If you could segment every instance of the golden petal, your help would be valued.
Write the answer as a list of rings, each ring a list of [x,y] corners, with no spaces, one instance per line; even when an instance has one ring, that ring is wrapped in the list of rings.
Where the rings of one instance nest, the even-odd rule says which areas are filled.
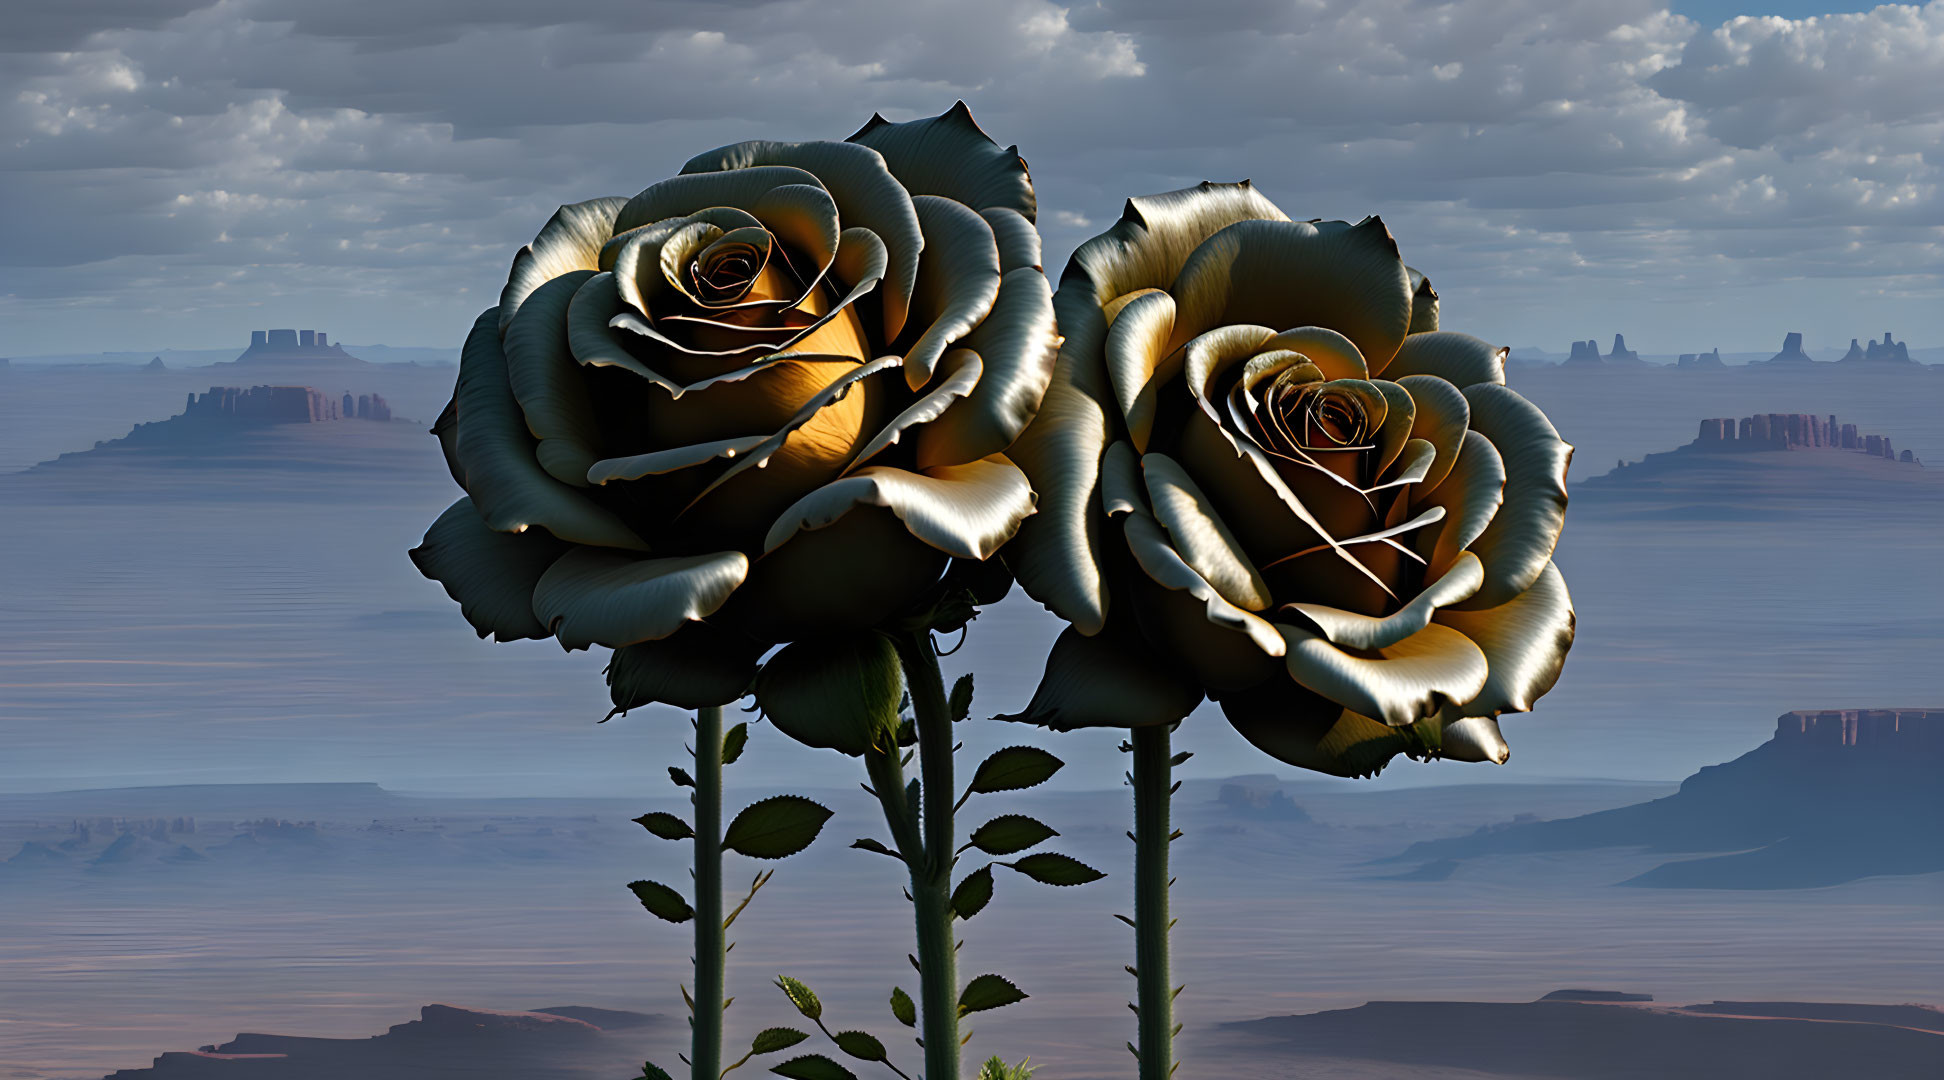
[[[1410,752],[1416,745],[1411,728],[1393,728],[1354,712],[1279,676],[1240,693],[1223,694],[1219,702],[1228,721],[1243,738],[1277,761],[1329,775],[1352,778],[1374,777],[1396,754]]]
[[[1305,326],[1282,331],[1260,347],[1265,350],[1280,349],[1299,353],[1318,368],[1324,379],[1368,379],[1369,371],[1363,356],[1351,340],[1335,330],[1317,326]]]
[[[1487,576],[1479,594],[1465,604],[1470,608],[1495,607],[1531,588],[1548,565],[1562,529],[1567,503],[1566,475],[1573,451],[1541,411],[1513,390],[1491,383],[1479,383],[1463,389],[1471,409],[1470,430],[1487,438],[1504,458],[1504,503],[1483,533],[1466,547],[1481,556]]]
[[[1126,428],[1136,449],[1145,453],[1154,423],[1159,392],[1181,373],[1185,353],[1165,348],[1174,325],[1175,301],[1166,292],[1152,290],[1132,295],[1120,310],[1110,313],[1111,320],[1105,340],[1104,359],[1116,400],[1125,420]]]
[[[1228,649],[1233,650],[1245,638],[1264,656],[1273,657],[1283,655],[1283,639],[1268,622],[1230,603],[1181,557],[1154,518],[1135,512],[1120,519],[1129,549],[1146,576],[1162,589],[1194,598],[1207,623],[1236,636],[1226,637]]]
[[[956,402],[972,394],[982,380],[985,368],[982,357],[969,348],[954,348],[946,352],[940,360],[938,373],[924,394],[901,412],[866,442],[844,470],[847,474],[858,470],[888,448],[899,443],[907,432],[938,419]]]
[[[1286,661],[1290,676],[1301,685],[1351,711],[1383,721],[1393,727],[1405,727],[1436,714],[1448,704],[1473,700],[1486,683],[1489,664],[1477,645],[1460,632],[1435,622],[1384,648],[1347,652],[1307,628],[1289,624],[1275,624],[1287,642]]]
[[[1469,553],[1463,553],[1442,576],[1431,583],[1410,602],[1393,614],[1378,618],[1323,605],[1300,602],[1282,605],[1277,614],[1295,614],[1311,629],[1335,645],[1347,649],[1382,649],[1393,645],[1428,626],[1440,609],[1468,598],[1476,592],[1483,580],[1483,571],[1478,559]]]
[[[1413,547],[1426,560],[1429,573],[1441,573],[1487,529],[1503,504],[1506,481],[1505,465],[1495,446],[1481,434],[1467,431],[1455,466],[1440,485],[1411,504],[1416,511],[1441,506],[1448,514],[1438,526],[1420,533]]]
[[[1151,453],[1141,457],[1142,474],[1153,515],[1165,529],[1174,551],[1228,602],[1246,611],[1265,611],[1272,603],[1269,587],[1205,495],[1179,463],[1163,454]]]
[[[1469,426],[1470,409],[1462,393],[1448,381],[1436,376],[1406,376],[1395,381],[1410,394],[1415,406],[1410,438],[1426,440],[1434,448],[1436,456],[1419,483],[1421,490],[1429,491],[1439,486],[1455,464]]]
[[[1231,184],[1203,183],[1191,188],[1127,199],[1121,218],[1106,232],[1087,241],[1075,251],[1060,282],[1063,291],[1071,278],[1084,281],[1090,305],[1096,310],[1115,297],[1144,288],[1169,288],[1190,256],[1208,237],[1236,222],[1248,220],[1288,221],[1286,215],[1245,181]],[[1079,328],[1063,318],[1061,325],[1070,338]]]
[[[1406,337],[1412,308],[1408,277],[1393,238],[1377,217],[1356,224],[1243,221],[1220,231],[1194,250],[1170,289],[1180,306],[1172,344],[1178,345],[1214,328],[1237,324],[1259,324],[1278,329],[1313,326],[1336,330],[1353,342],[1372,373],[1382,372]]]
[[[889,509],[919,541],[957,558],[982,561],[991,557],[1017,530],[1021,521],[1034,512],[1034,495],[1025,474],[1001,454],[982,461],[915,472],[882,466],[866,468],[812,491],[778,516],[763,544],[766,554],[785,545],[798,531],[823,529],[861,506]]]
[[[1470,335],[1445,330],[1412,334],[1399,348],[1395,357],[1382,372],[1384,378],[1398,381],[1408,376],[1427,375],[1443,378],[1461,389],[1480,383],[1504,384],[1505,380],[1504,364],[1510,349],[1495,346]]]
[[[1576,634],[1576,619],[1569,592],[1557,568],[1549,562],[1531,588],[1504,604],[1479,610],[1440,610],[1433,619],[1466,635],[1483,651],[1489,666],[1488,678],[1480,693],[1460,706],[1465,714],[1495,716],[1501,713],[1530,711],[1538,699],[1554,687]]]

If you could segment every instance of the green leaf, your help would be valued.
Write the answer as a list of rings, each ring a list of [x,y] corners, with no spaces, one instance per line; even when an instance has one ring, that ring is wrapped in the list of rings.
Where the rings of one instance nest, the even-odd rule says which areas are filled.
[[[890,999],[890,1006],[895,1018],[902,1024],[908,1027],[915,1027],[917,1016],[915,1004],[912,998],[899,987],[894,987]]]
[[[960,677],[955,683],[951,691],[949,700],[950,714],[954,722],[964,721],[969,715],[973,697],[973,676],[969,673]]]
[[[755,803],[738,813],[724,832],[722,847],[755,858],[778,859],[803,851],[816,837],[833,812],[808,798],[792,795],[778,795]]]
[[[1027,999],[1028,995],[1004,978],[994,974],[985,974],[977,977],[967,984],[960,996],[958,1009],[961,1016],[976,1012],[997,1008]]]
[[[871,838],[861,838],[854,841],[850,846],[855,849],[860,849],[888,856],[902,860],[903,856],[898,852],[879,841]]]
[[[832,1036],[839,1049],[848,1055],[861,1060],[880,1062],[886,1060],[886,1049],[879,1040],[866,1032],[852,1030],[839,1032]]]
[[[856,1080],[855,1074],[835,1061],[821,1055],[813,1054],[795,1058],[773,1067],[770,1072],[794,1080]]]
[[[641,825],[652,834],[665,840],[682,840],[692,838],[694,834],[690,826],[680,818],[671,814],[660,812],[652,812],[631,820]]]
[[[725,734],[723,742],[722,764],[726,766],[735,763],[740,757],[746,745],[748,737],[748,723],[738,723]]]
[[[992,898],[994,886],[992,871],[990,863],[964,878],[952,893],[951,906],[954,913],[959,919],[969,919],[985,907]]]
[[[669,766],[668,771],[671,781],[677,785],[692,788],[696,786],[694,779],[687,771],[675,766]]]
[[[1003,864],[1041,883],[1058,886],[1072,886],[1088,883],[1102,878],[1106,875],[1068,856],[1055,853],[1042,853],[1025,856],[1015,862]]]
[[[641,880],[629,883],[628,888],[634,893],[645,909],[660,918],[673,923],[685,922],[694,916],[694,911],[687,901],[672,888],[654,881]]]
[[[809,746],[836,750],[859,757],[881,736],[895,736],[899,719],[897,705],[902,689],[902,676],[894,647],[882,633],[866,632],[851,634],[832,634],[788,644],[769,659],[755,680],[754,691],[759,706],[781,732]]]
[[[803,1041],[809,1037],[806,1033],[793,1028],[783,1027],[772,1027],[759,1032],[752,1041],[750,1053],[754,1055],[766,1054],[786,1049]]]
[[[651,1062],[643,1062],[641,1076],[634,1080],[673,1080],[669,1073],[657,1066]]]
[[[1033,747],[1015,746],[998,750],[978,766],[969,785],[969,791],[976,793],[991,793],[1029,788],[1044,782],[1062,768],[1064,763],[1049,752]]]
[[[971,833],[970,842],[980,850],[990,855],[1010,855],[1024,850],[1060,834],[1056,830],[1035,819],[1024,815],[1010,814],[992,819]]]
[[[814,1021],[820,1020],[822,1013],[821,1002],[812,990],[801,981],[788,976],[779,976],[776,983],[802,1015],[807,1019]]]

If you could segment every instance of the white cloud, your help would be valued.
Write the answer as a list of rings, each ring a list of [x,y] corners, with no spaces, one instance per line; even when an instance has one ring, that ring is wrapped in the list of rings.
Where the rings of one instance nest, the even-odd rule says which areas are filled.
[[[1944,2],[1798,21],[1758,17],[1702,28],[1650,0],[1254,0],[1185,5],[1169,0],[992,0],[592,0],[569,7],[519,0],[305,3],[287,0],[177,0],[22,23],[0,75],[0,200],[32,211],[0,218],[0,310],[14,351],[226,342],[246,305],[310,305],[298,311],[404,342],[451,339],[555,203],[640,189],[701,149],[747,137],[844,137],[875,110],[897,119],[935,112],[962,96],[999,141],[1020,144],[1041,190],[1050,262],[1115,216],[1126,195],[1248,175],[1297,216],[1385,215],[1413,261],[1433,273],[1461,325],[1517,344],[1563,342],[1603,319],[1651,350],[1690,351],[1680,336],[1767,341],[1778,321],[1845,340],[1854,306],[1891,294],[1912,307],[1898,332],[1914,341],[1944,338],[1944,161]]]

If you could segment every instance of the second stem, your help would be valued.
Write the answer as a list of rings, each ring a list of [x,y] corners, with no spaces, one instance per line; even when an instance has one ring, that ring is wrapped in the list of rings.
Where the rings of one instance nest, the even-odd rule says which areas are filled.
[[[1174,1067],[1172,1041],[1175,1029],[1169,935],[1172,923],[1169,903],[1172,781],[1171,725],[1159,724],[1132,729],[1132,784],[1134,790],[1136,859],[1135,912],[1138,1033],[1138,1073],[1140,1080],[1168,1080]]]
[[[904,852],[910,868],[921,988],[920,1000],[927,1080],[960,1080],[960,1051],[956,949],[951,898],[956,839],[952,717],[934,647],[928,632],[920,630],[892,634],[911,696],[918,742],[921,788],[921,852]]]
[[[695,836],[694,993],[692,1022],[691,1071],[692,1080],[717,1080],[722,1071],[721,1048],[724,1002],[725,935],[722,907],[721,791],[723,766],[723,709],[718,705],[697,710],[694,778]]]

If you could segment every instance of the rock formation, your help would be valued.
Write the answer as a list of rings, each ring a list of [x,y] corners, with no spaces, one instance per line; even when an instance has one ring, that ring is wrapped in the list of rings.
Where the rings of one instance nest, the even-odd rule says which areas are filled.
[[[165,372],[167,368],[160,357],[156,356],[147,364],[143,366],[142,371],[153,373]]]
[[[1718,347],[1709,352],[1694,354],[1681,354],[1677,361],[1677,368],[1683,370],[1706,369],[1722,369],[1726,366],[1721,358]]]
[[[1786,335],[1782,350],[1765,362],[1773,364],[1806,364],[1814,362],[1802,349],[1802,333],[1791,332]]]
[[[1643,363],[1638,353],[1627,349],[1623,335],[1616,333],[1614,337],[1613,347],[1607,358],[1607,363],[1630,364],[1639,364]]]
[[[309,330],[273,329],[269,330],[253,330],[251,344],[235,361],[241,363],[280,361],[308,362],[357,359],[344,351],[341,346],[329,344],[325,332]]]
[[[1598,365],[1604,362],[1598,352],[1597,341],[1589,339],[1585,341],[1576,341],[1572,343],[1571,352],[1564,365]]]
[[[1697,437],[1680,450],[1699,452],[1742,452],[1823,448],[1861,451],[1870,456],[1899,461],[1888,438],[1877,435],[1860,435],[1854,424],[1839,424],[1836,415],[1794,414],[1758,414],[1742,418],[1711,418],[1700,421]],[[1901,460],[1916,463],[1906,450]]]

